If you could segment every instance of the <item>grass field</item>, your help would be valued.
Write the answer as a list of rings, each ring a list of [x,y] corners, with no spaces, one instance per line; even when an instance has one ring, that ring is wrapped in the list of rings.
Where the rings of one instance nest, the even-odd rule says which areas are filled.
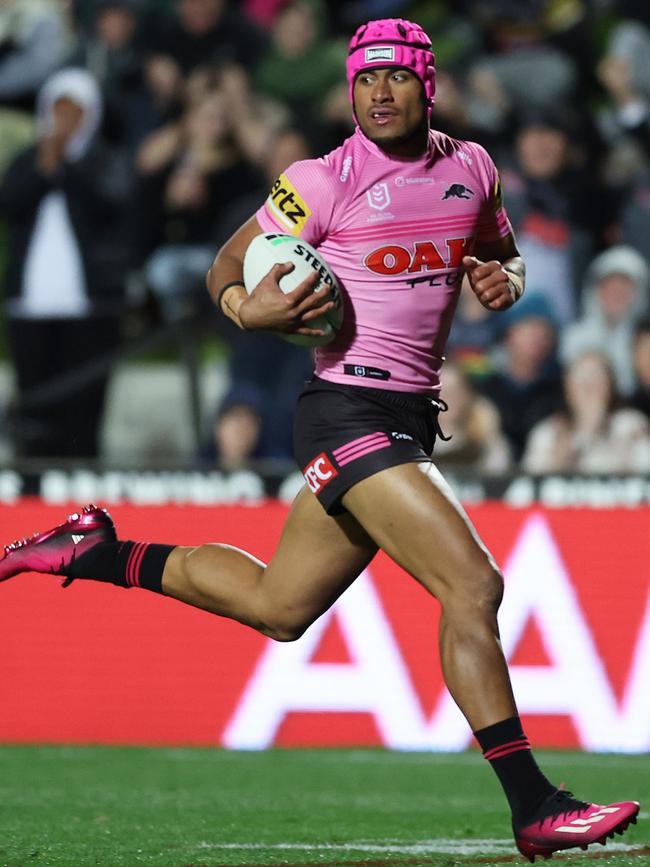
[[[63,747],[1,747],[0,752],[0,866],[55,865],[74,867],[78,865],[182,867],[205,865],[346,864],[381,865],[454,865],[528,863],[515,852],[500,787],[476,752],[458,755],[384,752],[377,750],[296,751],[276,750],[264,753],[238,753],[215,750]],[[650,757],[545,753],[540,758],[549,775],[593,801],[634,798],[642,802],[642,812],[650,804]],[[650,865],[650,825],[643,812],[639,824],[604,848],[596,845],[586,853],[555,856],[559,865]]]

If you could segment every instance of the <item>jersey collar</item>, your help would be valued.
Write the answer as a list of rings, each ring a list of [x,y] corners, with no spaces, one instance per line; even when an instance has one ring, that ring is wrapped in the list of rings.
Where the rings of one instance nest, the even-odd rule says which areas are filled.
[[[361,129],[357,124],[354,134],[368,152],[377,158],[396,163],[414,164],[419,162],[432,163],[435,157],[435,147],[433,134],[431,130],[429,132],[426,151],[421,154],[414,157],[406,157],[393,155],[386,153],[383,149],[366,137]]]

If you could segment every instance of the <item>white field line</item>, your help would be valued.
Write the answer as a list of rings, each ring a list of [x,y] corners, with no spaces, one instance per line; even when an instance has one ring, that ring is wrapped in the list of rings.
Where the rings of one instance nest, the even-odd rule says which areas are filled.
[[[377,854],[425,855],[430,854],[471,855],[514,854],[516,850],[511,839],[471,839],[444,839],[424,840],[408,844],[389,840],[373,843],[365,841],[353,841],[343,844],[314,844],[289,842],[283,843],[219,843],[201,842],[196,845],[195,849],[254,851],[260,850],[314,852],[361,852]],[[605,850],[612,852],[627,852],[640,848],[642,844],[633,845],[620,843],[610,843]]]

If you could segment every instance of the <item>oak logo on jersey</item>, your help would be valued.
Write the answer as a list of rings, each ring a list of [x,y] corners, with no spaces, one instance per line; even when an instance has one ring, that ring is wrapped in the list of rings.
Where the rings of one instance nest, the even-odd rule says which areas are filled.
[[[267,207],[271,212],[289,231],[293,235],[299,235],[312,213],[309,207],[285,173],[282,173],[274,183],[266,202]]]
[[[404,273],[410,274],[425,271],[459,268],[462,263],[462,257],[469,254],[472,239],[467,237],[445,239],[446,250],[441,252],[436,244],[432,241],[419,241],[408,247],[397,244],[388,244],[377,248],[366,256],[363,263],[366,268],[374,273],[382,275],[396,275]]]

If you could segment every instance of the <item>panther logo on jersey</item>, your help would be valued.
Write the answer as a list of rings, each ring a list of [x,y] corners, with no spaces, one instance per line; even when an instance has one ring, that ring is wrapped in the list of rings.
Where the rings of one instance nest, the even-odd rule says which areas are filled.
[[[474,191],[473,191],[464,185],[459,183],[454,183],[446,190],[442,198],[444,200],[454,197],[462,199],[469,199],[475,195]]]

